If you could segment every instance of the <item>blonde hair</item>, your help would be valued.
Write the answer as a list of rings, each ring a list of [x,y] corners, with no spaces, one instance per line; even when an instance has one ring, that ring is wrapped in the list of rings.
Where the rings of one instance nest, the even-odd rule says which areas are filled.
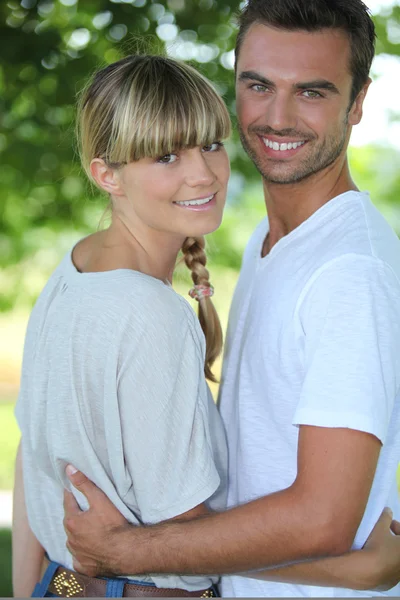
[[[123,165],[146,157],[157,158],[187,148],[208,145],[228,137],[231,129],[229,114],[223,101],[206,78],[189,65],[161,55],[145,55],[135,54],[118,61],[97,72],[82,93],[78,105],[77,131],[82,165],[91,181],[90,164],[94,158],[102,158],[109,166],[117,168]],[[210,369],[222,348],[222,333],[219,318],[210,298],[205,298],[199,301],[199,318],[206,340],[205,374],[207,378],[216,381]],[[206,261],[204,237],[185,239],[182,249],[185,262],[190,270],[194,284],[210,285]]]
[[[199,301],[199,307],[198,314],[200,323],[206,339],[205,376],[215,383],[216,379],[211,370],[212,365],[221,352],[223,343],[223,335],[219,317],[210,297],[202,297]],[[206,267],[207,258],[205,251],[205,242],[204,237],[187,237],[182,247],[182,251],[185,263],[191,271],[192,280],[195,285],[199,285],[210,286],[209,273]]]

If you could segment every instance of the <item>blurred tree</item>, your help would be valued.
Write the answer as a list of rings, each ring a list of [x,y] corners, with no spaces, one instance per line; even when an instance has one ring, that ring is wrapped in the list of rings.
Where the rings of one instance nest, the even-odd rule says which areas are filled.
[[[238,2],[226,0],[217,3],[210,0],[151,2],[140,0],[125,2],[101,0],[38,0],[2,3],[0,8],[2,49],[0,68],[1,158],[0,183],[2,190],[0,244],[0,267],[15,263],[36,249],[40,237],[37,233],[50,223],[53,230],[63,230],[69,225],[81,228],[93,227],[92,202],[85,200],[85,179],[74,159],[73,138],[73,123],[76,94],[93,71],[135,50],[145,35],[149,45],[158,46],[176,41],[178,35],[183,58],[194,58],[204,74],[215,81],[229,104],[233,103],[232,74],[227,63],[227,54],[233,47],[235,31],[229,22]]]
[[[93,229],[99,218],[99,204],[88,191],[85,178],[81,172],[74,150],[74,107],[77,94],[90,74],[96,69],[114,61],[140,47],[140,40],[147,39],[147,47],[167,46],[171,56],[189,60],[217,85],[234,117],[233,50],[236,32],[234,17],[240,3],[235,0],[10,0],[0,4],[0,37],[2,44],[0,63],[0,184],[2,192],[0,207],[0,265],[3,269],[3,280],[10,290],[0,303],[0,309],[8,308],[20,285],[18,267],[11,278],[7,273],[9,265],[23,265],[22,260],[36,253],[43,244],[50,245],[70,231],[86,232]],[[234,205],[239,208],[244,183],[259,177],[242,150],[235,133],[229,145],[233,173],[230,196]],[[400,46],[396,43],[400,24],[400,7],[396,6],[375,18],[379,35],[378,52],[400,53]],[[229,266],[238,266],[241,253],[229,243],[235,239],[233,232],[230,237],[216,236]]]

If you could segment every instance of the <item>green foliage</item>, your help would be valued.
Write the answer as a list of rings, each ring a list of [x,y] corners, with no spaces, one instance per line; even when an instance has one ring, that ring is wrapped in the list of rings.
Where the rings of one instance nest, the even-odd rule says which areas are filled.
[[[259,179],[247,182],[237,199],[228,203],[225,209],[224,216],[222,224],[217,231],[207,236],[207,248],[211,263],[232,269],[239,270],[241,265],[243,253],[248,240],[257,225],[265,216],[265,208],[262,185]]]
[[[0,566],[1,564],[0,573],[0,597],[12,597],[12,589],[11,566],[11,531],[8,529],[0,529]]]
[[[0,400],[0,412],[1,434],[0,470],[0,490],[7,490],[13,488],[14,474],[14,466],[17,449],[20,437],[19,430],[14,415],[14,405],[13,403]]]
[[[234,29],[228,22],[237,3],[233,1],[216,2],[199,0],[188,3],[181,0],[155,3],[138,0],[129,3],[103,0],[39,0],[24,0],[2,3],[0,9],[0,33],[3,48],[0,66],[0,107],[2,131],[0,138],[2,161],[0,180],[3,193],[0,239],[0,266],[16,263],[36,250],[40,243],[40,236],[27,236],[26,232],[32,230],[40,231],[46,224],[59,233],[66,228],[92,229],[93,225],[93,203],[84,198],[89,196],[85,180],[74,157],[73,140],[74,108],[77,94],[93,71],[143,46],[143,35],[148,41],[145,46],[158,48],[164,45],[156,35],[168,37],[168,27],[177,23],[181,36],[200,48],[199,65],[206,76],[214,79],[226,96],[229,105],[233,99],[232,73],[217,62],[217,57],[233,47]],[[214,61],[204,61],[214,56]]]
[[[372,200],[390,222],[399,236],[400,234],[400,153],[386,146],[366,146],[361,148],[350,148],[349,154],[352,172],[355,180],[359,188],[370,192]]]
[[[376,50],[378,54],[383,53],[395,55],[400,55],[400,31],[399,27],[400,19],[400,5],[394,1],[394,6],[388,9],[382,10],[381,14],[374,17],[377,37]]]
[[[96,228],[105,204],[93,196],[81,171],[74,147],[74,109],[78,92],[94,70],[136,50],[161,49],[167,43],[170,53],[188,59],[217,85],[234,117],[234,80],[232,66],[232,52],[236,35],[235,14],[239,7],[238,0],[10,0],[0,4],[0,38],[3,42],[0,63],[0,184],[2,192],[0,207],[0,286],[5,291],[0,298],[0,310],[8,310],[22,295],[29,305],[38,292],[34,284],[28,289],[26,283],[33,268],[47,274],[72,241]],[[232,268],[238,268],[244,242],[259,211],[251,217],[253,200],[250,192],[259,176],[241,148],[236,131],[228,147],[232,163],[231,201],[226,213],[225,226],[213,236],[220,262]],[[379,40],[377,51],[400,55],[398,40],[400,7],[396,6],[376,17]],[[390,203],[400,187],[399,178],[391,174],[393,185],[384,187]],[[382,155],[371,148],[370,155],[378,160],[370,168],[387,168]]]

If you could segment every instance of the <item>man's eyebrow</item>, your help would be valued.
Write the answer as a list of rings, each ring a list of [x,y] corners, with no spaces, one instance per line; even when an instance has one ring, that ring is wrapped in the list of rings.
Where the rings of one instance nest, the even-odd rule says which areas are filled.
[[[341,95],[338,89],[332,82],[322,79],[321,80],[317,80],[306,82],[298,83],[294,85],[295,88],[300,90],[313,89],[320,89],[329,91],[335,94]]]
[[[313,80],[313,81],[297,83],[293,85],[293,88],[298,90],[315,89],[326,90],[338,95],[340,95],[338,88],[331,82],[327,80],[323,79]],[[243,71],[239,76],[239,81],[255,81],[267,86],[270,88],[274,88],[276,87],[275,83],[258,73],[254,71]]]
[[[270,80],[264,77],[258,73],[253,71],[244,71],[240,73],[239,77],[239,81],[256,81],[263,84],[269,87],[275,88],[276,87],[274,83]]]

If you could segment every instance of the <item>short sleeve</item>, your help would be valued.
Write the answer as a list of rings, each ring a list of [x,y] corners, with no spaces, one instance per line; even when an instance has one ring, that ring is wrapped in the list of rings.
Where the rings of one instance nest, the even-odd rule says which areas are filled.
[[[119,376],[118,391],[125,463],[133,485],[123,500],[133,508],[131,501],[139,508],[141,520],[145,523],[157,522],[182,514],[210,498],[220,485],[220,479],[214,460],[208,421],[207,387],[204,375],[204,340],[183,311],[179,316],[153,315],[138,344],[134,344],[131,352],[124,352],[124,359]]]
[[[331,262],[316,274],[300,300],[298,314],[303,340],[304,378],[299,401],[292,424],[350,428],[371,433],[384,443],[400,382],[400,284],[390,266],[372,257],[349,255]]]

